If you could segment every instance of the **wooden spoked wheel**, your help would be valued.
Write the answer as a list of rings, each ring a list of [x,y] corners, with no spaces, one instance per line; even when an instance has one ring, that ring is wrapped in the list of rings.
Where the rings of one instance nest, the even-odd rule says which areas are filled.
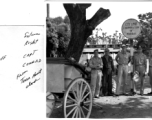
[[[69,85],[67,90],[64,96],[63,109],[65,119],[66,118],[89,118],[90,114],[91,114],[92,106],[92,94],[91,89],[88,83],[82,78],[78,78],[74,80],[69,84]]]
[[[55,96],[51,93],[47,93],[46,100],[46,117],[49,118],[50,117],[55,106]]]

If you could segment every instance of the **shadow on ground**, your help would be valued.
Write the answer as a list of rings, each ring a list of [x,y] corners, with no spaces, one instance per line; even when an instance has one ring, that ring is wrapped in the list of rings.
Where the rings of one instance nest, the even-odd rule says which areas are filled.
[[[90,117],[93,118],[152,118],[152,96],[150,97],[141,97],[133,98],[129,98],[124,102],[120,102],[117,104],[112,104],[98,103],[103,107],[102,109],[95,107],[93,109]]]
[[[103,99],[101,97],[99,101],[102,101],[100,102],[96,102],[102,106],[102,108],[96,107],[98,106],[93,106],[92,111],[90,118],[152,118],[152,96],[147,96],[139,97],[141,96],[135,97],[127,98],[124,96],[117,98],[112,97],[108,99],[113,99],[113,101],[119,101],[115,104],[114,102],[112,103],[107,103],[101,100]],[[64,117],[62,109],[62,107],[61,107],[57,109],[54,109],[53,114],[52,112],[51,118],[62,118]]]

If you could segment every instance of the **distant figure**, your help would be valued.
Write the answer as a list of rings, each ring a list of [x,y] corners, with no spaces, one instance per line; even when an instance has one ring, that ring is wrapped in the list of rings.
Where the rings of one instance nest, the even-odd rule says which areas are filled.
[[[112,57],[109,55],[109,50],[107,47],[105,50],[105,54],[102,58],[103,64],[103,72],[102,70],[103,74],[102,87],[102,91],[103,95],[113,96],[111,95],[113,95],[112,90],[112,72],[114,72],[114,65]]]
[[[90,69],[91,67],[91,88],[93,96],[93,97],[98,98],[99,98],[100,88],[101,87],[102,73],[101,69],[103,68],[103,63],[101,57],[100,59],[98,55],[98,51],[97,48],[94,52],[94,56],[90,59],[89,64]]]
[[[150,48],[149,55],[149,59],[148,57],[149,61],[149,79],[151,87],[151,92],[147,94],[152,95],[152,48]]]
[[[120,90],[122,82],[123,82],[123,93],[121,94],[125,95],[126,94],[125,91],[126,86],[126,82],[128,78],[128,64],[131,60],[130,54],[128,52],[127,54],[126,47],[123,43],[121,52],[118,53],[116,57],[116,61],[118,64],[118,84],[116,90],[116,96],[119,96],[120,94]]]
[[[137,53],[134,55],[133,60],[133,71],[136,72],[136,70],[139,74],[139,76],[141,83],[140,90],[140,94],[143,95],[144,90],[143,86],[144,88],[144,77],[147,73],[148,74],[147,58],[145,54],[143,54],[142,49],[142,48],[140,45],[137,49]],[[135,91],[136,89],[136,85],[134,81],[135,86],[134,84],[135,89],[134,87]]]

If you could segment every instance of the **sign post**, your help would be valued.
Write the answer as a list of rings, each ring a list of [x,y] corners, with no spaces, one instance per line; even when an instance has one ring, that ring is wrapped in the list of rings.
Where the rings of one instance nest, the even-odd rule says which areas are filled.
[[[140,35],[141,31],[141,27],[139,22],[135,19],[127,19],[123,24],[121,30],[122,28],[122,32],[125,37],[129,39],[131,45],[130,50],[130,55],[133,56],[134,55],[133,40],[134,39],[138,37]],[[133,72],[133,65],[130,64],[129,67],[130,70],[128,71]]]
[[[133,46],[133,39],[137,38],[140,34],[141,32],[141,27],[139,22],[135,19],[128,19],[123,23],[122,28],[122,32],[125,37],[129,39],[131,44],[132,44],[130,49],[131,55],[132,56],[133,56],[134,50],[132,46]]]

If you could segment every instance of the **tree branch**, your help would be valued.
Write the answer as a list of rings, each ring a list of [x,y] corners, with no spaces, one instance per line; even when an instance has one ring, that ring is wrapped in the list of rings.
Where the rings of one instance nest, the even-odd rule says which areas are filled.
[[[110,11],[107,9],[100,8],[96,13],[91,19],[87,20],[88,26],[88,28],[94,30],[97,26],[98,25],[106,19],[111,15]]]

